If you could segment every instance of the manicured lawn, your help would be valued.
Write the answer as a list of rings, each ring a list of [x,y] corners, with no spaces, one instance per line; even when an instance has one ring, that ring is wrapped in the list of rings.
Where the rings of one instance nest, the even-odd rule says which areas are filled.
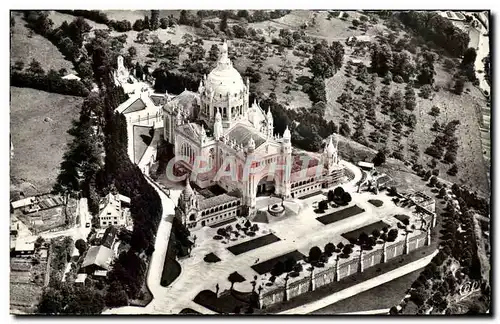
[[[276,263],[280,261],[284,262],[289,258],[293,258],[297,261],[304,259],[305,256],[301,253],[296,250],[269,260],[257,264],[250,267],[254,270],[261,275],[270,272],[273,268]]]
[[[359,238],[360,234],[364,232],[364,233],[368,234],[372,233],[372,231],[376,229],[380,230],[384,227],[389,227],[389,225],[382,221],[378,221],[378,222],[373,223],[357,229],[346,233],[343,233],[342,236],[347,239],[355,239]]]
[[[165,257],[165,261],[162,273],[161,280],[161,284],[164,288],[168,286],[181,274],[181,265],[177,262],[176,258],[174,242],[175,242],[175,237],[173,233],[171,233],[167,249],[167,252]]]
[[[371,199],[369,200],[368,201],[368,202],[377,207],[381,207],[383,204],[384,203],[380,200],[375,199]]]
[[[365,210],[361,208],[356,205],[337,211],[333,212],[323,216],[316,218],[318,221],[325,225],[339,221],[352,216],[356,215],[365,211]]]
[[[59,168],[67,143],[73,138],[66,132],[71,126],[72,121],[79,113],[83,98],[57,94],[26,88],[10,87],[10,131],[14,152],[14,156],[11,161],[10,175],[11,183],[11,190],[22,191],[27,195],[50,192],[59,172]]]
[[[421,270],[420,269],[398,278],[349,298],[340,301],[313,312],[309,314],[323,314],[323,315],[339,313],[345,313],[361,311],[366,311],[380,309],[387,309],[399,303],[405,295],[407,290],[420,274]]]
[[[178,314],[187,315],[193,315],[200,314],[200,313],[190,308],[185,308]]]
[[[147,148],[152,141],[151,127],[145,126],[134,125],[133,128],[134,152],[134,162],[138,164],[147,149]],[[154,137],[154,132],[153,135]]]
[[[229,251],[235,255],[238,255],[247,252],[251,250],[256,249],[275,242],[280,241],[280,238],[275,235],[271,233],[261,237],[250,240],[227,248]]]
[[[221,261],[221,260],[218,256],[213,253],[209,253],[204,257],[204,261],[208,263],[215,263]]]
[[[317,192],[311,193],[301,197],[298,199],[305,199],[320,195],[324,194],[320,191]]]
[[[240,293],[236,291],[232,291],[231,293],[225,294],[218,298],[216,294],[212,291],[208,290],[204,290],[199,293],[193,300],[194,302],[207,308],[215,312],[220,313],[234,313],[236,308],[238,307],[242,310],[242,314],[247,308],[250,303],[250,299],[251,293]]]

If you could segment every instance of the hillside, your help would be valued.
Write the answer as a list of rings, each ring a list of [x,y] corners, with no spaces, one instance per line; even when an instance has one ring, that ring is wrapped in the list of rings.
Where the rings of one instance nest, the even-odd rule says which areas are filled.
[[[57,71],[64,68],[69,73],[74,73],[73,65],[70,61],[66,60],[59,50],[47,39],[40,35],[33,33],[25,26],[26,22],[22,19],[22,15],[16,12],[10,13],[14,18],[15,23],[14,27],[11,27],[12,31],[10,45],[10,64],[12,65],[21,60],[27,67],[33,59],[39,61],[42,68],[46,71],[53,69]]]
[[[26,195],[49,192],[59,172],[59,166],[68,141],[71,137],[67,132],[71,125],[72,121],[78,114],[83,98],[62,95],[26,88],[10,87],[10,96],[11,100],[10,111],[11,138],[14,149],[14,156],[11,162],[10,172],[11,186],[11,193],[21,191]]]

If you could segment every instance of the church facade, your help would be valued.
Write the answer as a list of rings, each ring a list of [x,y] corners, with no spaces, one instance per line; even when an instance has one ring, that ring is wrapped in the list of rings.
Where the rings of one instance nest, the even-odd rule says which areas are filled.
[[[229,193],[237,191],[237,195],[224,195],[223,199],[202,198],[188,183],[179,201],[178,215],[190,229],[223,221],[233,215],[246,214],[256,209],[256,196],[273,194],[285,198],[295,198],[318,191],[342,181],[344,177],[344,169],[339,163],[337,147],[331,139],[320,156],[296,151],[291,144],[291,131],[287,128],[282,136],[274,134],[273,117],[271,111],[265,112],[257,102],[249,103],[249,80],[244,81],[228,57],[228,45],[224,42],[216,67],[200,81],[198,92],[189,92],[189,99],[170,98],[163,106],[164,138],[175,146],[176,165],[191,175],[189,179],[201,189],[217,186]],[[214,213],[225,213],[226,217],[214,217]],[[220,203],[220,211],[212,207]]]

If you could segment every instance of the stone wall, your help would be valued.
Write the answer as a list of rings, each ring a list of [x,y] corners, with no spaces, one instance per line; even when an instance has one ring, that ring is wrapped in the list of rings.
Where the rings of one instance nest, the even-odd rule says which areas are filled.
[[[353,252],[353,258],[349,260],[341,259],[338,260],[338,271],[335,262],[332,264],[326,264],[324,268],[316,268],[312,275],[312,281],[310,273],[305,277],[290,283],[286,286],[286,292],[284,286],[279,286],[271,290],[261,294],[259,297],[259,306],[262,308],[290,299],[320,287],[333,283],[356,273],[364,271],[368,268],[384,262],[384,246],[382,245],[371,251],[363,251],[363,268],[360,267],[359,252]],[[395,257],[405,253],[405,239],[391,244],[386,244],[386,249],[385,254],[386,258],[386,262]],[[408,253],[429,244],[426,231],[408,239]]]

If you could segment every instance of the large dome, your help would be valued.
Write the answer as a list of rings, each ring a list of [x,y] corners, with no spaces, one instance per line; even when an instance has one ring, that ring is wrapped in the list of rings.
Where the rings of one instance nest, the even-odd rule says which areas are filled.
[[[233,96],[243,91],[245,86],[242,78],[240,74],[232,65],[232,63],[228,57],[227,48],[227,42],[222,47],[221,54],[218,60],[217,65],[214,70],[211,71],[207,77],[205,85],[208,90],[214,93],[214,97],[217,98],[227,96],[228,93]]]

